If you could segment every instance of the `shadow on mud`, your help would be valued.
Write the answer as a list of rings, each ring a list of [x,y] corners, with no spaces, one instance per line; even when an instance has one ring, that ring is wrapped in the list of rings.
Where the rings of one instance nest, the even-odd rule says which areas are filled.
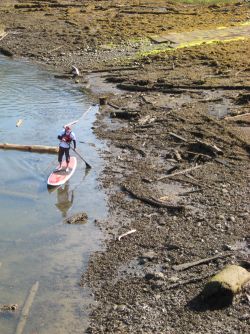
[[[221,286],[220,288],[220,292],[209,296],[206,296],[203,291],[198,295],[193,298],[186,306],[191,310],[197,312],[204,312],[209,310],[212,311],[223,309],[224,309],[232,305],[233,299],[233,294],[231,290],[227,289],[221,289]],[[213,287],[216,291],[218,289],[218,285]],[[218,283],[213,281],[214,285]]]

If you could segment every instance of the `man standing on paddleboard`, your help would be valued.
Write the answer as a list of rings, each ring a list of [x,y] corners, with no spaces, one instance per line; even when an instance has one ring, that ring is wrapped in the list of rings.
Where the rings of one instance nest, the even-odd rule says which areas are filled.
[[[59,141],[60,139],[59,147],[59,151],[58,156],[59,168],[56,170],[58,171],[62,169],[62,160],[65,153],[66,161],[67,165],[66,166],[66,172],[70,171],[69,170],[68,165],[70,160],[70,156],[69,151],[71,146],[70,145],[72,141],[73,143],[73,148],[75,151],[76,147],[76,137],[74,133],[69,125],[68,125],[64,127],[64,128],[60,133],[58,136]]]

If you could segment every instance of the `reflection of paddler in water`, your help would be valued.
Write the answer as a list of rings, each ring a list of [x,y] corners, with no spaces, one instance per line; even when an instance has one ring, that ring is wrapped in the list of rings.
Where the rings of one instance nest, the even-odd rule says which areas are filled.
[[[57,191],[57,203],[55,204],[58,209],[62,212],[62,216],[65,217],[66,217],[68,211],[71,207],[73,203],[74,197],[73,189],[70,193],[69,190],[69,184],[65,184],[63,188],[63,186],[58,188]]]

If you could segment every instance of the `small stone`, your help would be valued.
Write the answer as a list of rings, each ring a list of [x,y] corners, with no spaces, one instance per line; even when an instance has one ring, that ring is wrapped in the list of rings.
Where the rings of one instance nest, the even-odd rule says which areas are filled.
[[[168,278],[169,281],[174,283],[178,281],[179,281],[179,277],[177,276],[170,276],[172,277]]]
[[[231,222],[235,222],[236,220],[234,216],[230,216],[229,219]]]
[[[156,279],[164,279],[165,275],[161,272],[156,272],[155,275]]]
[[[151,260],[157,257],[157,254],[153,251],[149,251],[147,252],[142,254],[142,258]]]
[[[122,305],[117,305],[116,309],[119,311],[123,312],[127,309],[126,305],[120,304]]]
[[[245,213],[241,213],[240,212],[239,217],[243,218],[247,218],[249,215],[249,213],[247,212],[243,212]]]
[[[228,250],[232,250],[232,246],[227,244],[226,244],[224,245],[223,246],[223,250],[226,250],[224,251]]]
[[[162,272],[149,272],[145,274],[145,279],[148,280],[160,280],[164,279],[165,276],[164,275]]]
[[[156,300],[159,300],[161,297],[161,295],[159,294],[157,294],[154,296]]]
[[[70,224],[83,224],[87,223],[88,219],[87,213],[83,212],[83,213],[73,215],[73,216],[68,218],[64,220],[65,223]]]
[[[250,317],[250,315],[247,313],[244,314],[238,318],[241,320],[248,320]]]

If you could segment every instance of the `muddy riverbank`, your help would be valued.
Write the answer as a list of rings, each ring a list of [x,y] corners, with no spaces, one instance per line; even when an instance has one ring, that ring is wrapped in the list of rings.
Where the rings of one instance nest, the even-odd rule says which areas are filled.
[[[80,77],[73,79],[82,91],[93,95],[96,100],[104,96],[106,104],[102,105],[93,130],[99,137],[107,141],[108,148],[101,153],[107,163],[99,181],[109,197],[109,218],[97,222],[105,236],[104,251],[92,256],[87,271],[81,279],[81,285],[91,287],[95,299],[90,316],[88,333],[248,333],[250,317],[249,308],[249,288],[238,295],[229,306],[221,308],[215,303],[212,308],[202,300],[199,295],[208,278],[229,263],[244,264],[249,260],[249,115],[238,116],[249,113],[250,66],[249,61],[249,39],[245,36],[234,36],[229,41],[192,46],[191,42],[184,48],[175,50],[173,43],[169,42],[163,47],[169,49],[165,52],[153,51],[160,46],[152,43],[152,35],[162,36],[171,33],[212,31],[220,27],[235,27],[249,20],[249,3],[241,1],[230,5],[197,6],[157,0],[152,4],[141,1],[75,1],[74,6],[67,1],[10,1],[1,7],[1,24],[7,34],[0,42],[3,52],[8,52],[16,57],[25,57],[52,67],[61,75],[68,74],[73,64],[80,69]],[[175,265],[216,256],[222,256],[185,270],[176,270]]]

